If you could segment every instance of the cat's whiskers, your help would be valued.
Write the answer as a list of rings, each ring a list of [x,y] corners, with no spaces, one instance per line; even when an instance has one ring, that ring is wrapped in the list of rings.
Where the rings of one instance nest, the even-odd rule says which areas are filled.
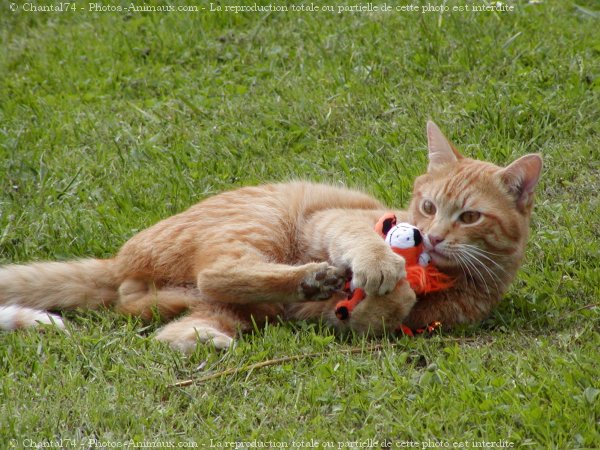
[[[501,280],[497,273],[485,264],[486,263],[477,257],[483,255],[478,255],[471,250],[466,248],[461,249],[462,254],[470,260],[473,264],[477,263],[480,267],[484,269],[487,274],[488,274],[490,279],[494,282],[497,291],[499,289],[499,283],[501,283]],[[503,270],[500,266],[498,266]]]
[[[488,284],[488,280],[492,280],[497,290],[497,284],[496,280],[492,277],[486,277],[484,273],[481,271],[476,263],[479,263],[486,271],[489,276],[490,273],[486,266],[479,261],[471,255],[464,252],[460,252],[461,256],[473,269],[478,274],[479,278],[484,285],[487,293],[491,294],[490,287]]]
[[[469,278],[473,284],[476,285],[476,280],[475,275],[471,271],[471,267],[475,272],[475,273],[484,285],[487,293],[489,294],[489,288],[486,280],[478,269],[474,265],[471,261],[459,252],[455,252],[454,256],[464,274],[468,282]],[[466,275],[465,268],[469,274],[469,276]]]
[[[501,257],[506,255],[498,253],[491,252],[487,250],[485,250],[480,247],[470,244],[462,243],[464,244],[459,244],[462,246],[475,249],[480,252],[488,255],[497,256]]]
[[[486,287],[487,291],[487,284],[485,279],[480,272],[474,265],[467,256],[457,248],[453,246],[451,247],[446,247],[444,253],[445,256],[455,261],[459,266],[463,272],[468,282],[469,278],[473,284],[476,285],[477,280],[481,280]],[[469,276],[466,275],[468,271]]]
[[[459,266],[461,269],[466,279],[472,278],[474,277],[470,269],[465,263],[463,259],[460,254],[454,256],[456,256],[456,262],[458,262]],[[465,268],[467,269],[465,272]],[[468,275],[467,277],[467,273],[468,271]]]
[[[491,293],[488,281],[493,282],[496,291],[499,291],[502,281],[498,274],[493,269],[497,268],[503,272],[507,273],[499,264],[484,254],[480,252],[478,248],[469,244],[455,244],[450,247],[446,248],[446,255],[452,258],[458,263],[466,277],[468,272],[471,279],[474,284],[477,279],[482,283],[487,293]],[[491,262],[496,267],[488,267],[487,261]]]
[[[468,252],[471,252],[486,259],[488,261],[495,265],[499,270],[507,274],[506,270],[499,264],[491,258],[486,255],[485,253],[498,256],[503,256],[495,253],[488,252],[480,248],[470,244],[459,244],[466,248]]]

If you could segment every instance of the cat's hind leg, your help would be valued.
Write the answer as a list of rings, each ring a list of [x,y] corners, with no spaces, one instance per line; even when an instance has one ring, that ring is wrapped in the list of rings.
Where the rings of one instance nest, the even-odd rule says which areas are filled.
[[[196,289],[191,287],[166,287],[156,288],[153,284],[140,280],[130,279],[123,283],[119,290],[119,300],[117,304],[117,311],[150,320],[157,312],[164,321],[170,319],[186,310],[190,311],[187,315],[167,324],[158,330],[156,338],[169,344],[172,348],[189,353],[199,344],[213,345],[216,349],[224,349],[231,346],[237,333],[247,331],[277,317],[283,313],[283,306],[275,304],[240,305],[215,302],[209,302],[202,298]]]
[[[191,353],[199,343],[211,345],[220,350],[229,348],[233,343],[237,331],[247,326],[231,309],[208,303],[198,305],[187,315],[166,325],[159,329],[156,335],[156,339],[169,344],[174,349],[187,353]]]
[[[150,320],[156,312],[158,313],[161,319],[166,320],[172,319],[186,310],[191,306],[197,303],[200,299],[195,289],[183,286],[169,286],[157,287],[154,283],[143,280],[135,279],[127,279],[119,286],[119,296],[116,305],[116,310],[121,313],[140,317],[145,320]]]

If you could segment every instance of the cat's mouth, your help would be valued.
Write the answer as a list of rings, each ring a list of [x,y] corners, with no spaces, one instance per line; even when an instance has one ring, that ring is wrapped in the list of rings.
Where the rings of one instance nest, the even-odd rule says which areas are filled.
[[[450,258],[438,249],[430,249],[432,250],[428,250],[428,254],[431,256],[432,260],[436,265],[441,262],[449,262]]]
[[[432,245],[428,235],[425,234],[423,241],[426,252],[430,255],[432,263],[436,266],[442,268],[447,268],[454,267],[456,264],[455,260],[452,255],[452,251],[444,248],[445,244],[439,245]]]
[[[446,253],[442,248],[432,248],[426,251],[431,256],[431,261],[435,266],[444,269],[448,269],[453,268],[457,265],[455,259],[452,254]]]
[[[423,234],[423,241],[424,247],[426,252],[433,257],[442,258],[448,259],[446,258],[448,257],[444,254],[439,245],[437,246],[432,245],[429,235],[425,234]]]

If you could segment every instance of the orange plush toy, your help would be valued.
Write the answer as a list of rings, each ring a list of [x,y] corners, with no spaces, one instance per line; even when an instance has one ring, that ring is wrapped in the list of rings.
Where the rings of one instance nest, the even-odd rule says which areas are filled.
[[[406,262],[405,268],[407,273],[406,279],[417,295],[438,291],[450,287],[453,283],[452,279],[430,264],[431,258],[425,251],[422,236],[419,230],[411,224],[405,223],[398,223],[394,214],[390,213],[380,218],[375,227],[375,231],[382,236],[391,247],[394,252],[402,256]],[[335,313],[340,320],[348,320],[353,309],[367,296],[361,288],[352,289],[352,283],[348,282],[346,288],[349,292],[348,298],[337,303]]]

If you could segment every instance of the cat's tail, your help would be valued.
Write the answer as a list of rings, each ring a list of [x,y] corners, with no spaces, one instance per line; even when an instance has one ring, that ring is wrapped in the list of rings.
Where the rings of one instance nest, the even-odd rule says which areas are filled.
[[[63,329],[65,325],[62,318],[55,314],[40,310],[17,305],[10,305],[6,306],[0,306],[0,330],[8,331],[36,326],[40,324],[44,324],[53,325]]]
[[[0,267],[0,329],[7,330],[27,327],[40,323],[54,323],[60,327],[63,323],[58,316],[50,315],[46,311],[81,307],[90,308],[113,304],[118,298],[119,279],[115,269],[114,260],[86,259],[68,262],[46,262],[23,265],[11,265]]]

